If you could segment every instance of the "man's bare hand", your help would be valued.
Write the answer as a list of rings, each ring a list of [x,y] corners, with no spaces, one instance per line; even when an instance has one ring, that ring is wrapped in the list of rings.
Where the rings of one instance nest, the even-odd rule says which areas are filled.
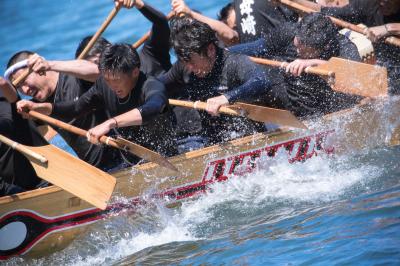
[[[173,0],[171,4],[172,5],[172,9],[175,13],[176,14],[180,15],[182,14],[186,15],[191,16],[191,10],[186,4],[184,0]]]
[[[221,106],[228,105],[229,103],[228,99],[223,95],[220,96],[211,98],[207,100],[207,104],[206,111],[210,114],[217,117],[219,109]]]

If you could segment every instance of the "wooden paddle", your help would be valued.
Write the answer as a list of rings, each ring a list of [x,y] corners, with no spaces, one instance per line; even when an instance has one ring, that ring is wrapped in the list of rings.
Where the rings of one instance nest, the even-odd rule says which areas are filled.
[[[340,27],[345,28],[347,28],[351,30],[359,33],[365,35],[365,28],[358,26],[331,16],[329,16],[333,23]],[[297,11],[299,11],[308,14],[318,11],[308,8],[300,4],[287,0],[279,0],[279,2]],[[395,37],[386,37],[384,41],[388,44],[400,47],[400,39]]]
[[[93,46],[97,40],[111,22],[113,19],[117,14],[120,9],[120,5],[119,4],[115,6],[106,19],[95,34],[91,39],[85,48],[81,53],[78,58],[79,59],[83,59],[87,54]],[[32,71],[29,67],[21,75],[15,79],[12,83],[14,87],[19,87],[20,83],[24,81]]]
[[[87,54],[93,46],[97,40],[105,30],[117,14],[120,9],[120,6],[118,2],[117,4],[109,14],[105,21],[103,23],[95,34],[91,39],[85,48],[81,53],[78,58],[79,59],[83,59]]]
[[[144,147],[137,144],[131,142],[122,138],[115,139],[110,137],[103,136],[100,138],[100,142],[109,146],[123,150],[129,152],[134,155],[144,159],[158,164],[179,173],[178,169],[165,158],[159,154]],[[52,125],[63,129],[75,134],[85,137],[87,136],[87,131],[53,118],[37,112],[35,111],[29,111],[29,115],[35,118],[46,122]]]
[[[332,89],[339,92],[367,97],[371,97],[384,96],[388,94],[388,87],[387,72],[386,68],[339,58],[333,56],[327,63],[314,67],[308,67],[304,72],[318,75],[327,80],[327,81],[332,87]],[[261,64],[277,67],[286,67],[288,63],[277,61],[252,57],[250,57],[251,61]]]
[[[116,184],[116,179],[112,176],[84,162],[64,151],[50,144],[42,146],[35,147],[23,145],[13,141],[0,134],[0,141],[25,155],[30,161],[37,175],[41,178],[69,192],[74,195],[103,210],[106,209],[107,203],[111,196]]]
[[[307,127],[291,113],[286,110],[277,109],[265,107],[250,104],[242,103],[235,103],[234,105],[222,106],[219,110],[220,113],[236,116],[241,116],[258,122],[278,124],[279,125],[303,129],[307,129]],[[196,102],[185,101],[181,100],[169,99],[169,104],[174,106],[178,106],[197,109],[206,110],[207,103],[198,101]]]

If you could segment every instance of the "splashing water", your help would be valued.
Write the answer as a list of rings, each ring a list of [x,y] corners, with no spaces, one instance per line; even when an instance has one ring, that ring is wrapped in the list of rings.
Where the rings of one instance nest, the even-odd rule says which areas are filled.
[[[319,212],[322,207],[332,204],[339,207],[342,202],[370,189],[369,185],[382,175],[383,171],[378,165],[367,165],[363,159],[365,154],[350,158],[345,156],[337,157],[319,156],[302,163],[291,164],[287,162],[287,155],[283,153],[262,163],[259,169],[253,173],[243,177],[234,177],[225,182],[213,184],[208,192],[194,200],[185,201],[180,208],[170,209],[164,207],[163,202],[155,201],[149,206],[141,208],[134,214],[126,212],[95,224],[86,235],[76,240],[66,249],[44,259],[23,261],[40,265],[54,264],[85,265],[105,265],[136,261],[146,258],[151,262],[166,263],[177,263],[195,250],[198,257],[202,255],[198,248],[206,243],[208,254],[215,247],[210,247],[222,241],[226,250],[235,249],[236,244],[228,243],[225,239],[233,233],[266,226],[278,225],[285,228],[285,220],[296,219],[312,216],[311,212]],[[284,237],[296,238],[304,235],[285,229]],[[171,257],[170,249],[181,249],[178,255]],[[12,263],[21,262],[19,258],[12,261]],[[202,260],[195,260],[190,263],[197,263]],[[279,235],[274,232],[276,238]]]

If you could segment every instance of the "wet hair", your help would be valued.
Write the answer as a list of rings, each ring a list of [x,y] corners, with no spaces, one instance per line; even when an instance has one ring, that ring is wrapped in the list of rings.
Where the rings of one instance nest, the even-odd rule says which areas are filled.
[[[227,21],[227,20],[230,14],[234,9],[233,3],[229,3],[222,8],[217,16],[219,21],[221,21],[225,23],[226,25]]]
[[[202,55],[206,54],[208,45],[212,43],[217,46],[218,40],[215,31],[208,25],[199,21],[191,19],[185,18],[177,18],[173,23],[171,30],[171,39],[172,45],[179,60],[189,61],[193,53],[202,54]]]
[[[21,61],[26,59],[30,56],[34,54],[34,52],[26,50],[24,50],[16,53],[10,58],[7,64],[7,68],[8,68],[13,65]]]
[[[106,47],[103,51],[100,56],[99,63],[99,69],[101,73],[109,72],[114,74],[118,73],[129,74],[136,68],[140,68],[140,59],[136,49],[131,46],[127,44],[115,44]]]
[[[84,58],[84,59],[95,56],[95,55],[99,54],[103,53],[102,52],[106,47],[111,45],[111,43],[106,39],[102,37],[99,37],[97,41],[94,43],[93,47],[92,47]],[[78,58],[85,48],[90,41],[93,36],[88,36],[84,38],[83,38],[79,44],[75,53],[75,58]]]
[[[324,59],[329,59],[333,55],[337,54],[340,48],[339,45],[338,29],[337,28],[328,17],[320,13],[311,13],[311,14],[304,16],[302,20],[298,24],[296,36],[299,40],[301,44],[317,49],[321,51],[321,57]]]

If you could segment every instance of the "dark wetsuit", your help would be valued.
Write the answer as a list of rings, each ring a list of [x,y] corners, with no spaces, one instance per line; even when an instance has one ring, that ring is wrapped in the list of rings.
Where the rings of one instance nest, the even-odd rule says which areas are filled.
[[[320,78],[314,75],[303,75],[300,77],[295,77],[289,74],[285,74],[282,70],[279,75],[275,72],[281,70],[269,70],[275,83],[281,83],[281,89],[286,91],[291,106],[287,108],[299,116],[306,116],[310,115],[330,112],[348,107],[358,100],[358,97],[352,97],[334,92],[326,82]],[[251,56],[270,58],[274,58],[278,60],[289,61],[295,60],[298,56],[293,40],[295,36],[295,25],[291,24],[285,24],[275,30],[274,37],[267,40],[263,38],[252,43],[239,45],[229,48],[232,52],[244,54]],[[338,44],[335,49],[331,49],[324,54],[320,59],[328,60],[332,56],[340,57],[357,61],[361,61],[356,47],[352,42],[345,37],[338,34]]]
[[[298,16],[295,12],[281,5],[274,5],[265,0],[234,0],[234,7],[236,15],[236,19],[237,31],[239,35],[240,43],[245,43],[257,40],[258,39],[265,35],[269,36],[272,29],[278,27],[281,23],[290,22],[294,23],[297,22]]]
[[[140,72],[138,82],[129,95],[124,99],[119,99],[111,89],[107,85],[102,77],[99,78],[91,89],[74,102],[69,102],[55,103],[53,107],[53,115],[67,119],[94,109],[104,109],[107,114],[108,118],[111,118],[137,108],[140,112],[142,116],[142,125],[115,129],[115,133],[133,141],[150,149],[168,155],[174,154],[174,146],[172,141],[170,119],[168,113],[164,114],[167,104],[167,99],[164,85],[157,80],[151,77],[147,77],[144,73]],[[114,149],[104,156],[112,157],[111,164],[115,166],[123,162],[119,152]],[[129,158],[132,163],[136,162],[138,158]]]
[[[12,194],[19,192],[36,188],[42,181],[37,177],[35,172],[29,161],[25,156],[6,145],[0,142],[0,196]],[[45,144],[45,141],[36,130],[36,129],[32,121],[23,119],[16,111],[15,104],[8,103],[0,91],[0,134],[20,143],[23,144],[32,146]]]
[[[194,101],[198,100],[205,101],[209,98],[223,95],[232,103],[239,101],[252,103],[256,102],[270,91],[270,85],[263,74],[262,70],[245,56],[233,54],[220,48],[217,48],[217,57],[213,68],[209,74],[203,78],[199,78],[192,73],[188,73],[180,61],[174,64],[170,71],[158,78],[166,85],[166,87],[170,98],[177,98],[186,99]],[[213,117],[204,112],[200,112],[202,118],[202,135],[209,138],[213,144],[226,140],[227,133],[232,130],[238,132],[249,133],[246,127],[253,133],[254,124],[241,118],[237,118],[227,116]]]

